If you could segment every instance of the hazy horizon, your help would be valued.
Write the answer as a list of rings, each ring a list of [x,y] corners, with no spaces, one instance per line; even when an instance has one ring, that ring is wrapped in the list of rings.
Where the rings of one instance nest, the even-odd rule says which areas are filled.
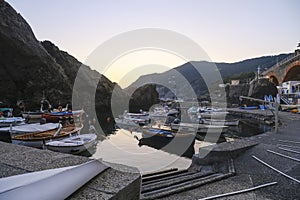
[[[171,2],[163,1],[132,1],[126,2],[117,0],[106,2],[94,0],[89,1],[69,0],[61,1],[57,0],[49,1],[31,1],[7,0],[25,19],[31,26],[38,40],[50,40],[62,50],[68,53],[84,63],[88,57],[97,47],[113,37],[122,33],[143,28],[155,28],[171,30],[186,36],[201,46],[211,60],[208,61],[232,63],[252,58],[293,52],[300,40],[300,29],[296,20],[300,18],[298,10],[300,2],[296,0],[281,1],[277,0],[272,0],[239,1],[235,0],[223,1],[202,1],[192,0],[184,2],[177,0]],[[183,60],[163,53],[159,55],[152,53],[140,57],[134,56],[122,59],[127,62],[116,61],[116,65],[106,73],[100,70],[99,72],[104,74],[112,81],[119,82],[130,70],[127,66],[157,64],[172,68],[184,64]],[[135,59],[143,61],[138,63]],[[97,70],[95,66],[90,67]]]

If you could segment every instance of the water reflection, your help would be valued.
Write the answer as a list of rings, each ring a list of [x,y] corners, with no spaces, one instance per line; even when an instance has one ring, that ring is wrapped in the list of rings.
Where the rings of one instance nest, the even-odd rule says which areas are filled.
[[[160,170],[168,168],[172,168],[185,169],[189,167],[191,163],[191,159],[186,158],[150,147],[146,145],[139,146],[139,142],[134,136],[141,138],[141,133],[137,132],[130,133],[129,131],[121,129],[114,132],[116,133],[107,137],[109,138],[98,143],[97,147],[97,151],[91,157],[97,159],[101,158],[105,161],[136,167],[140,170],[141,174],[142,173]]]
[[[213,144],[211,143],[196,140],[187,151],[188,155],[186,154],[181,157],[180,155],[176,155],[172,148],[165,148],[158,150],[168,145],[168,141],[163,140],[159,141],[148,138],[141,140],[142,136],[141,132],[131,132],[123,129],[119,129],[102,141],[99,141],[95,152],[91,157],[95,159],[103,159],[104,161],[136,167],[143,173],[156,171],[171,168],[185,169],[189,167],[191,163],[191,159],[185,157],[191,157],[194,153],[198,154],[199,148]],[[228,138],[237,138],[248,137],[262,133],[271,130],[270,126],[256,124],[244,121],[238,126],[233,126],[221,137]]]

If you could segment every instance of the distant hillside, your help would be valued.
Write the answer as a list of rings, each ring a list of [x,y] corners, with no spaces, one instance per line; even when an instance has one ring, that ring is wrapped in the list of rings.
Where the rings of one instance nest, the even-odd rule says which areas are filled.
[[[149,83],[164,83],[163,85],[168,87],[176,92],[179,97],[182,95],[182,91],[184,91],[189,88],[186,83],[184,85],[182,81],[176,80],[179,72],[187,81],[194,90],[196,95],[199,96],[207,94],[208,90],[206,85],[203,79],[202,74],[199,74],[197,70],[204,71],[200,69],[213,68],[213,65],[216,64],[217,68],[218,68],[223,79],[228,77],[242,73],[252,72],[256,72],[259,65],[262,70],[268,69],[279,61],[285,58],[291,54],[282,54],[274,56],[266,56],[257,58],[249,59],[240,62],[232,63],[214,63],[204,61],[194,61],[186,63],[180,66],[160,74],[151,74],[142,76],[128,87],[127,90],[131,90],[141,85]],[[159,92],[161,97],[165,95],[164,97],[172,98],[172,94],[164,87],[160,86],[162,84],[158,84],[157,89]],[[212,84],[215,80],[211,80],[208,84]]]

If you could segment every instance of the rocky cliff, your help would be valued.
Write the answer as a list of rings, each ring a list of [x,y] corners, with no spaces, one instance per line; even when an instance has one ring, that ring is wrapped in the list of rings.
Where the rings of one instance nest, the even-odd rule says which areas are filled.
[[[21,15],[16,12],[10,5],[3,0],[0,0],[0,95],[0,101],[9,106],[16,107],[17,100],[23,100],[26,105],[26,110],[34,110],[39,108],[41,99],[44,97],[49,100],[53,106],[63,105],[72,103],[72,96],[77,99],[77,108],[83,108],[89,115],[95,109],[99,122],[103,122],[102,129],[111,124],[105,124],[107,121],[107,117],[111,117],[111,98],[113,92],[116,109],[123,114],[124,103],[124,99],[130,100],[130,96],[116,84],[88,66],[84,65],[75,58],[66,52],[62,51],[50,41],[45,41],[41,42],[36,39],[31,28]],[[143,103],[143,101],[155,102],[157,99],[155,87],[147,86],[133,94],[131,106],[138,109]],[[77,88],[73,88],[76,81]],[[77,74],[80,70],[80,75]]]
[[[9,4],[2,0],[0,0],[0,95],[0,100],[6,104],[14,106],[16,105],[17,100],[24,100],[26,104],[26,109],[30,110],[39,108],[41,99],[44,95],[55,107],[59,104],[65,105],[72,102],[73,85],[78,71],[80,67],[84,70],[84,77],[81,81],[84,86],[81,91],[76,91],[78,97],[82,99],[83,105],[79,105],[87,110],[95,108],[89,108],[89,102],[96,101],[96,111],[110,113],[110,100],[111,94],[114,89],[121,95],[126,95],[117,84],[113,83],[104,76],[84,65],[75,58],[67,53],[62,51],[56,46],[49,41],[45,41],[41,42],[36,39],[31,28],[23,18]],[[96,81],[96,96],[89,94],[90,89],[95,82],[92,81]]]
[[[140,109],[148,111],[151,107],[152,106],[159,103],[159,96],[157,91],[156,90],[156,85],[150,84],[149,85],[145,85],[137,89],[133,92],[132,97],[130,100],[129,104],[129,108],[130,112],[139,112],[140,110]]]
[[[7,3],[2,0],[0,0],[0,86],[1,101],[7,104],[15,104],[17,100],[23,99],[23,100],[28,101],[28,107],[36,107],[39,103],[44,93],[52,101],[70,99],[71,89],[71,85],[69,81],[67,76],[63,69],[63,67],[57,63],[55,61],[35,37],[30,27],[24,19]]]

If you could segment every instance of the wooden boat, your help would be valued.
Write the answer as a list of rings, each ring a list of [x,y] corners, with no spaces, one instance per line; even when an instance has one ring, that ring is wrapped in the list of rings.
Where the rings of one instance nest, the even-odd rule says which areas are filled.
[[[230,120],[226,120],[210,119],[203,119],[201,120],[203,124],[210,125],[220,125],[224,126],[222,125],[227,126],[238,126],[240,121],[241,120],[235,119]]]
[[[81,134],[71,135],[70,137],[55,141],[50,141],[45,144],[45,147],[49,150],[50,150],[63,153],[74,154],[79,154],[83,152],[87,151],[92,148],[96,146],[96,143],[97,135],[93,133],[89,134],[85,134],[79,135]]]
[[[77,127],[73,124],[63,127],[60,123],[58,128],[52,130],[39,132],[35,133],[25,134],[16,135],[12,137],[12,143],[15,144],[40,148],[47,142],[51,140],[56,140],[61,139],[70,135],[71,134],[75,134],[79,132],[83,127],[82,125],[79,127]]]
[[[83,110],[80,110],[76,111],[66,111],[56,112],[46,113],[42,113],[42,118],[45,118],[46,120],[46,122],[58,123],[59,121],[64,120],[71,119],[75,117],[79,117],[80,118],[83,113]]]

